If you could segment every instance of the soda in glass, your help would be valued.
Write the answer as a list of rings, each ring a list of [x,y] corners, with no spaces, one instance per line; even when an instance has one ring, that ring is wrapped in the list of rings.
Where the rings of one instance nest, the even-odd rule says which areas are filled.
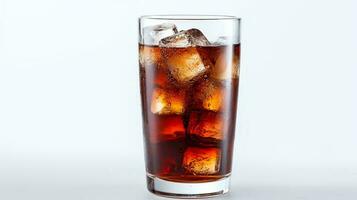
[[[240,19],[232,16],[185,16],[181,15],[163,16],[144,16],[139,18],[139,61],[144,143],[148,190],[156,194],[169,197],[196,198],[219,195],[228,192],[231,172],[235,130],[240,66]]]

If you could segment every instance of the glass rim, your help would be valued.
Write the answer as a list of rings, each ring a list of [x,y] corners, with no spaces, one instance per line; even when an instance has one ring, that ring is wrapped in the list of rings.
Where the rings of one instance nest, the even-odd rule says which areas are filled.
[[[197,20],[197,21],[206,20],[235,20],[239,21],[242,19],[240,18],[235,16],[229,15],[194,15],[178,14],[174,14],[172,15],[143,15],[139,17],[139,20],[147,19],[158,20],[179,20],[186,21],[184,20],[190,21],[188,20],[192,21]]]

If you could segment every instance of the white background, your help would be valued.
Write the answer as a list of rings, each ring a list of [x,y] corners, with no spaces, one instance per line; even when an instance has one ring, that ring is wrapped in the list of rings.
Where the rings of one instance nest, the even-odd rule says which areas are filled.
[[[32,200],[64,199],[68,200],[159,199],[146,191],[143,153],[137,58],[137,17],[144,14],[227,14],[242,17],[242,55],[238,121],[231,194],[221,199],[357,199],[357,118],[356,114],[357,36],[357,0],[269,0],[226,0],[204,1],[182,0],[177,1],[157,0],[143,1],[95,0],[0,0],[0,200]]]

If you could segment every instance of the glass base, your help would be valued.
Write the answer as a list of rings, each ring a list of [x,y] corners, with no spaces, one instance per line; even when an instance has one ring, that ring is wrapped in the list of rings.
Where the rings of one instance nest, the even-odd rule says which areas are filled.
[[[225,194],[229,191],[230,179],[230,175],[218,180],[210,182],[198,183],[189,183],[177,182],[167,181],[150,174],[147,174],[147,186],[149,191],[157,195],[166,197],[175,198],[186,198],[184,199],[190,198],[194,199],[195,198],[203,198],[219,196]]]

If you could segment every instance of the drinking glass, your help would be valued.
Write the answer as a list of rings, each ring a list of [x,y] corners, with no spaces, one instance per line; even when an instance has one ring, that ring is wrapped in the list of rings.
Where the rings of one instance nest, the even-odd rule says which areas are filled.
[[[155,16],[143,16],[139,18],[139,60],[143,129],[146,165],[147,185],[149,191],[158,195],[182,198],[199,198],[223,194],[229,192],[236,120],[240,62],[240,19],[233,16],[167,15],[159,15]]]

